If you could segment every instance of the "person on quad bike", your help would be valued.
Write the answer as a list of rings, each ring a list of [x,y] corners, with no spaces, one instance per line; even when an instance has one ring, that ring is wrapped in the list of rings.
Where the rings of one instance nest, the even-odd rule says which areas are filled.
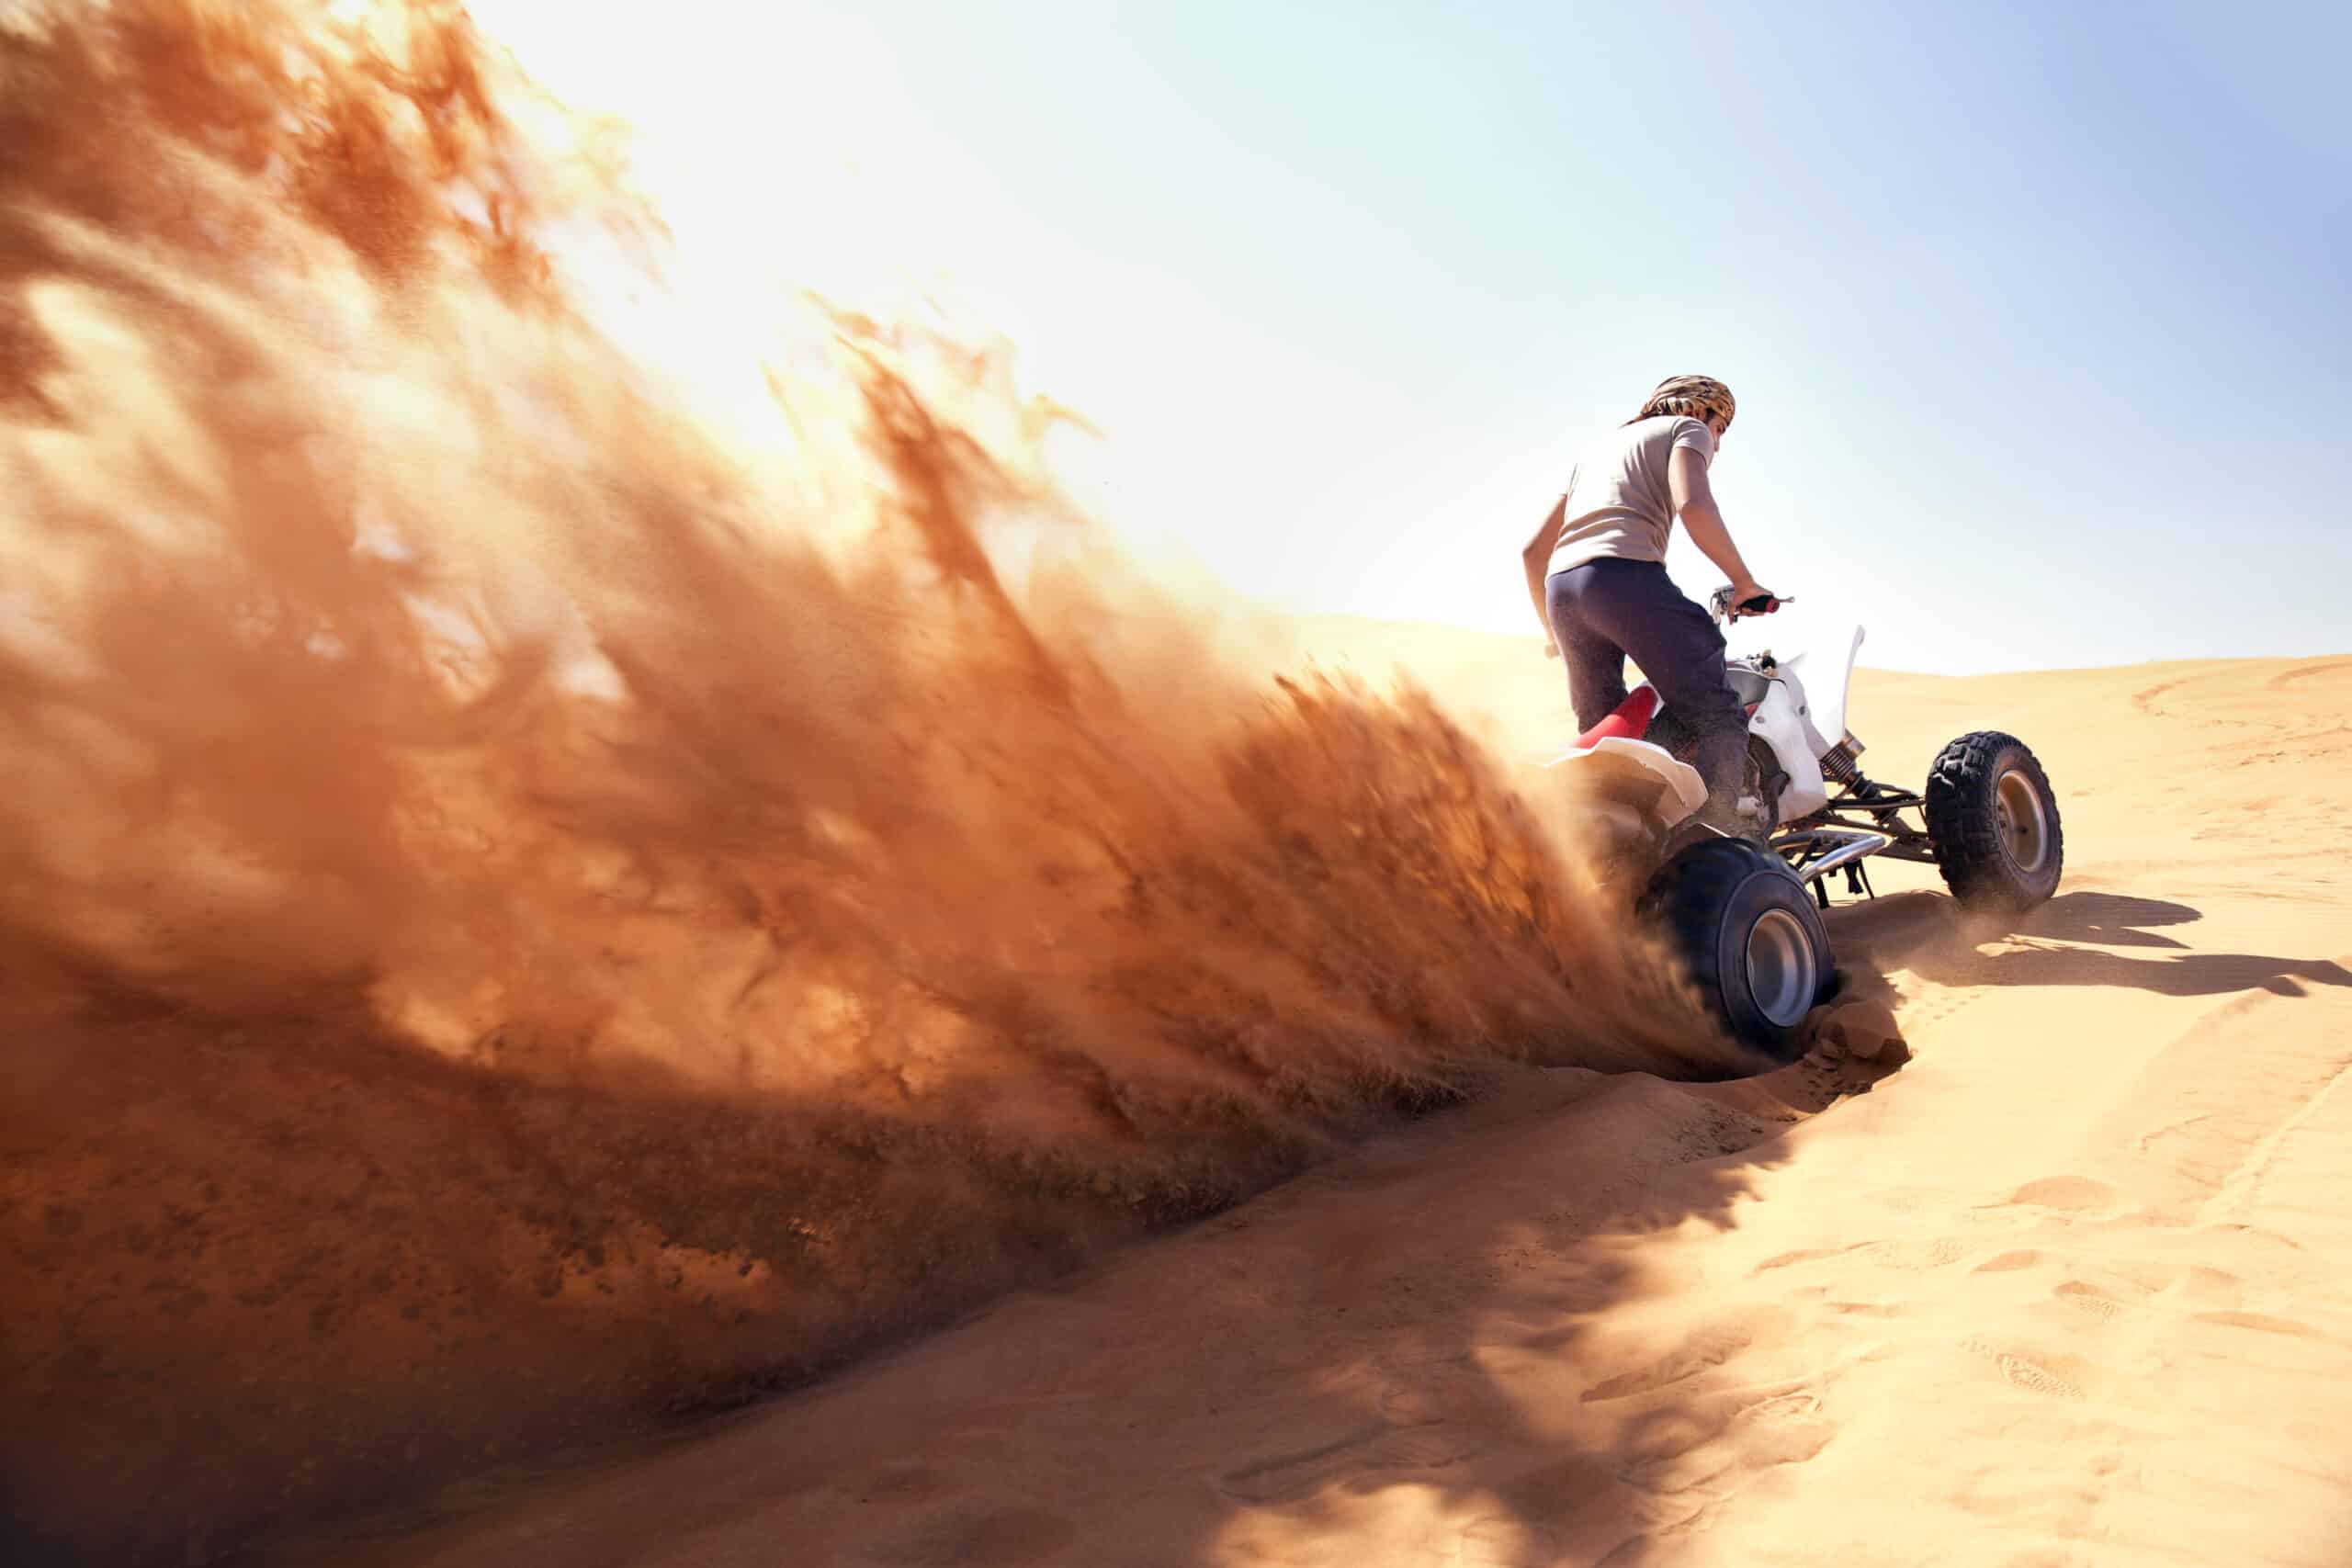
[[[1731,617],[1777,609],[1778,600],[1758,584],[1735,546],[1709,488],[1708,468],[1736,409],[1729,389],[1712,378],[1681,375],[1660,383],[1631,422],[1576,464],[1568,487],[1521,552],[1530,594],[1547,632],[1546,655],[1563,657],[1577,724],[1589,732],[1627,699],[1623,660],[1631,656],[1696,740],[1691,763],[1705,781],[1709,797],[1697,820],[1726,833],[1738,833],[1736,805],[1747,753],[1747,719],[1726,675],[1724,638],[1707,611],[1677,590],[1664,565],[1672,522],[1679,515],[1702,550],[1731,580]]]

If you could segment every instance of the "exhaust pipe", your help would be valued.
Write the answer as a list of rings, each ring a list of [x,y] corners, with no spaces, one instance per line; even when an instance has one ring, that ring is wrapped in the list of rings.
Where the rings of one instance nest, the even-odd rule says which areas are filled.
[[[1886,849],[1894,840],[1892,835],[1859,829],[1822,829],[1813,832],[1794,847],[1826,849],[1818,858],[1792,868],[1800,878],[1809,881]]]

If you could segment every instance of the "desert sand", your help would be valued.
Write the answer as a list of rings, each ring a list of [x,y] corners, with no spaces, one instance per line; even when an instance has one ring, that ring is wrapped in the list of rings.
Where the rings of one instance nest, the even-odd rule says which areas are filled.
[[[1765,1077],[1705,1086],[1575,1069],[1523,1071],[1474,1107],[1431,1117],[1180,1235],[1143,1245],[815,1386],[710,1424],[669,1449],[466,1500],[424,1529],[308,1542],[338,1560],[391,1564],[1535,1564],[2297,1563],[2352,1562],[2352,659],[2194,662],[1969,679],[1862,671],[1852,711],[1872,773],[1911,784],[1942,740],[1977,727],[2010,729],[2037,748],[2062,797],[2069,872],[2054,902],[2013,922],[1962,917],[1927,869],[1881,864],[1875,902],[1841,901],[1829,923],[1855,994],[1891,1000],[1907,1045],[1861,1062],[1832,1044]],[[1565,723],[1557,673],[1527,639],[1327,622],[1309,639],[1338,662],[1400,660],[1506,744],[1540,740]]]
[[[2041,750],[2064,803],[2071,875],[2058,899],[2020,921],[1968,920],[1916,869],[1833,917],[1859,1012],[1887,1009],[1903,1045],[1826,1027],[1807,1061],[1761,1077],[1688,1084],[1726,1054],[1642,938],[1496,761],[1566,733],[1561,676],[1529,638],[1351,622],[1266,628],[1226,591],[1147,561],[1067,491],[1016,335],[894,310],[698,313],[715,363],[762,368],[782,423],[730,434],[613,339],[570,262],[658,231],[604,120],[562,115],[455,8],[153,1],[10,8],[0,41],[0,462],[9,570],[0,621],[0,1563],[1227,1563],[2352,1562],[2346,1453],[2346,822],[2352,658],[1963,679],[1866,675],[1854,713],[1871,771],[1910,784],[1947,737],[1996,724]],[[1378,676],[1401,662],[1441,699],[1265,677],[1310,654]],[[1293,522],[1237,479],[1223,526],[1271,536]]]

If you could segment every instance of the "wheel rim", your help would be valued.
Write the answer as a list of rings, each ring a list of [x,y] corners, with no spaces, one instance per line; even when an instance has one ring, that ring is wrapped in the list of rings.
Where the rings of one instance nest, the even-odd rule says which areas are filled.
[[[1746,946],[1747,985],[1758,1008],[1775,1027],[1788,1027],[1804,1016],[1817,989],[1817,965],[1808,933],[1795,916],[1783,909],[1767,909],[1750,928]]]
[[[2041,869],[2050,851],[2047,814],[2039,792],[2030,777],[2021,770],[2012,769],[2001,773],[1996,785],[1996,817],[2003,842],[2011,859],[2020,870],[2030,874]]]

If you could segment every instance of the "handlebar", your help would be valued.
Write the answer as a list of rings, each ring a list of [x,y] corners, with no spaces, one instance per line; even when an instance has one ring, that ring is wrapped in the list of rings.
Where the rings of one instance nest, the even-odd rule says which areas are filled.
[[[1731,601],[1731,587],[1726,585],[1714,591],[1710,602],[1713,618],[1719,622],[1735,621],[1745,616],[1770,615],[1783,605],[1794,603],[1793,596],[1776,595],[1770,592],[1760,593],[1734,606]]]

